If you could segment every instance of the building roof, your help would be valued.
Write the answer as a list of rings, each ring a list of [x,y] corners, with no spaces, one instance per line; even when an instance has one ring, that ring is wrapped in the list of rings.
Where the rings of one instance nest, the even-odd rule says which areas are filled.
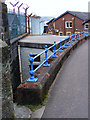
[[[84,24],[90,21],[90,19],[87,20],[81,24]]]
[[[42,17],[35,15],[31,16],[31,17],[36,19],[40,19]]]
[[[72,14],[72,15],[77,17],[85,21],[88,20],[88,12],[84,12],[72,11],[67,11],[65,12],[52,21],[53,22],[57,20],[61,17],[68,13]]]
[[[56,19],[54,18],[52,19],[48,22],[46,23],[48,24],[52,22],[52,21]]]

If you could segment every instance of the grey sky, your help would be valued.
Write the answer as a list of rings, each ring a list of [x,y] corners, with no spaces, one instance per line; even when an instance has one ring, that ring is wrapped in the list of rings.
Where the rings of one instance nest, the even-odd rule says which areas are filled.
[[[77,11],[88,12],[88,4],[89,0],[19,0],[21,4],[22,2],[28,5],[29,6],[31,7],[28,9],[28,14],[32,13],[31,12],[37,15],[42,16],[54,16],[56,17],[68,10],[73,11]],[[12,0],[11,1],[12,2],[18,1],[16,0]],[[10,1],[8,0],[5,1]],[[11,6],[10,7],[11,9]]]

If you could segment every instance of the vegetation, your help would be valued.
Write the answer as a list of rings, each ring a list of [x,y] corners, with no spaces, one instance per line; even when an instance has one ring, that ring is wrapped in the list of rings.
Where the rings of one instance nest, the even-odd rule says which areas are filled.
[[[40,109],[43,105],[44,107],[48,99],[48,94],[47,94],[45,95],[44,95],[42,104],[34,105],[28,105],[26,106],[32,110],[30,111],[32,111],[35,112],[33,111]]]

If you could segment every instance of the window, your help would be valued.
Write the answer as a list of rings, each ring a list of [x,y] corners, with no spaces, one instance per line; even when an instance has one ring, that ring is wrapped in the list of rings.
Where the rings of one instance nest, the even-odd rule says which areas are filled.
[[[67,36],[71,35],[71,32],[66,32],[66,36]]]
[[[61,32],[58,34],[61,36],[63,36],[63,33]]]
[[[65,22],[66,26],[65,24],[66,28],[72,28],[72,21],[67,21]]]
[[[88,29],[89,28],[89,24],[87,24],[89,23],[85,24],[85,29]]]

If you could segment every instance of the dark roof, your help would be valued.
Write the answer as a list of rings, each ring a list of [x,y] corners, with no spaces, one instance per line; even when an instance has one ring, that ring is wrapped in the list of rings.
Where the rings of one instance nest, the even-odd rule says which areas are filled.
[[[87,20],[81,24],[84,24],[90,21],[90,19]]]
[[[55,18],[52,19],[48,22],[46,23],[48,24],[52,22]]]
[[[68,13],[72,14],[72,15],[77,17],[85,21],[88,20],[88,12],[83,12],[71,11],[67,11],[65,12],[58,17],[51,22],[53,22],[57,20],[61,17]]]
[[[76,16],[82,18],[82,19],[87,20],[88,18],[88,12],[81,12],[69,11],[72,13]]]

